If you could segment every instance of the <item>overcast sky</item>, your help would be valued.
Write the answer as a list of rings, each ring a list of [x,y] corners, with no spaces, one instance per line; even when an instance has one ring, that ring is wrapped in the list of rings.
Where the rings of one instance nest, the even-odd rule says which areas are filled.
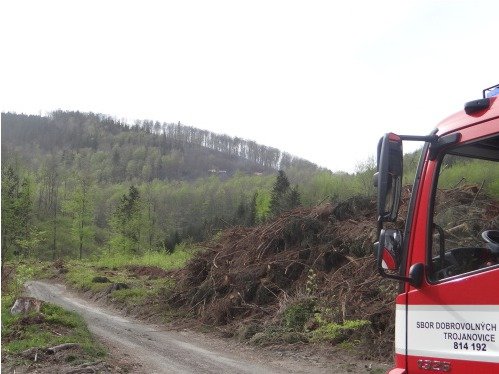
[[[428,134],[440,120],[463,107],[464,102],[479,98],[483,88],[499,83],[499,58],[497,17],[499,13],[499,1],[271,1],[188,1],[18,1],[2,1],[0,31],[2,43],[0,102],[2,111],[42,114],[56,109],[90,111],[128,119],[149,119],[183,124],[243,138],[280,149],[335,171],[353,172],[358,164],[374,154],[378,138],[387,131],[408,134]]]

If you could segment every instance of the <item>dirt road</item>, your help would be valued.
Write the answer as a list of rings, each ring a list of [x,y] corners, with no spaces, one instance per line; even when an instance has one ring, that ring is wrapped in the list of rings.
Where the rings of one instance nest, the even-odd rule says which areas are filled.
[[[82,299],[68,291],[63,285],[36,281],[26,284],[27,292],[32,296],[61,306],[66,309],[75,311],[85,319],[90,330],[94,334],[110,348],[111,356],[127,356],[134,364],[133,373],[278,373],[369,373],[373,368],[366,368],[365,363],[353,363],[348,360],[339,360],[335,364],[315,358],[276,352],[267,352],[249,347],[234,346],[227,341],[188,331],[168,331],[165,326],[150,325],[131,318],[118,316],[116,313],[96,305],[90,301]]]

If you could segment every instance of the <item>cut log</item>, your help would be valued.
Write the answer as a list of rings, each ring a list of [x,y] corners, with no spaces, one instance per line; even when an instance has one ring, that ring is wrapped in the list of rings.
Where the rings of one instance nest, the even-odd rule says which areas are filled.
[[[53,354],[59,351],[68,349],[76,347],[79,347],[79,344],[75,343],[66,343],[51,347],[45,349],[46,353],[51,354]]]

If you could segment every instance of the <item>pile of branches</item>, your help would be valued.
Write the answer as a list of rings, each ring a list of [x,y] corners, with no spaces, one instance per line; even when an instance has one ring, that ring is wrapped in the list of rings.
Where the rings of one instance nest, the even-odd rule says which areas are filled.
[[[369,321],[369,329],[362,329],[363,339],[369,346],[365,352],[368,357],[387,357],[392,353],[394,330],[394,305],[397,283],[380,277],[377,272],[372,252],[373,244],[376,240],[376,204],[373,198],[356,197],[340,203],[330,203],[310,208],[300,208],[285,213],[273,220],[256,227],[234,227],[224,231],[215,241],[204,244],[204,250],[197,253],[187,266],[176,274],[177,283],[169,301],[175,306],[188,310],[204,323],[236,329],[238,324],[247,324],[254,320],[261,324],[276,322],[288,302],[304,296],[317,300],[316,306],[332,311],[331,319],[341,323],[350,320]],[[497,219],[497,204],[490,204],[491,199],[478,193],[477,187],[461,187],[454,190],[438,192],[444,196],[441,204],[448,204],[451,199],[456,204],[476,204],[476,220]],[[405,187],[399,214],[401,220],[393,226],[403,228],[411,189]]]
[[[271,319],[279,312],[283,300],[307,292],[333,303],[342,303],[342,318],[360,318],[362,313],[368,314],[374,319],[385,312],[389,314],[390,305],[393,301],[393,294],[384,299],[381,310],[373,310],[370,304],[380,298],[379,283],[381,278],[376,275],[372,253],[372,243],[376,241],[375,216],[376,209],[375,202],[368,198],[357,197],[336,205],[330,203],[311,208],[300,208],[284,213],[272,221],[256,227],[235,227],[224,231],[216,241],[204,244],[204,250],[199,252],[186,267],[177,274],[178,282],[170,302],[177,306],[186,307],[205,323],[216,325],[226,325],[250,319]],[[312,273],[314,277],[314,287],[306,286]]]

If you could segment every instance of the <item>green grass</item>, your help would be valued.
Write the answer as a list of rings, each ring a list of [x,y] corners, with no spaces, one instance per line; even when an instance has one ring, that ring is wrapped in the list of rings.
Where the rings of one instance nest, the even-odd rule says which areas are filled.
[[[160,288],[169,286],[168,281],[162,279],[150,282],[150,286],[142,284],[144,282],[135,282],[128,272],[128,267],[133,266],[137,266],[156,267],[165,270],[177,269],[183,267],[196,251],[196,249],[187,248],[185,245],[178,245],[175,251],[171,254],[164,252],[148,252],[138,256],[120,253],[114,254],[105,253],[98,259],[90,261],[70,261],[66,264],[68,271],[66,275],[66,279],[72,286],[81,290],[90,290],[94,292],[98,292],[108,287],[110,283],[95,283],[91,281],[97,276],[106,276],[113,283],[125,283],[147,288],[147,290],[141,293],[136,290],[122,290],[113,292],[113,296],[124,299],[126,295],[136,297],[141,297],[149,293],[156,291]]]
[[[196,250],[189,248],[185,245],[177,245],[175,251],[171,254],[164,252],[159,252],[151,251],[138,256],[127,254],[118,253],[112,254],[105,254],[92,263],[97,267],[120,268],[131,265],[146,266],[155,266],[165,270],[177,269],[183,267],[190,258],[192,257]]]
[[[110,295],[113,300],[131,307],[138,306],[156,298],[163,292],[172,286],[173,282],[170,278],[160,277],[155,279],[135,275],[130,267],[156,267],[165,270],[175,269],[184,266],[194,253],[196,249],[189,249],[181,245],[171,254],[155,252],[149,252],[139,256],[119,254],[113,255],[104,255],[100,258],[92,261],[69,261],[66,265],[67,270],[66,279],[73,287],[82,290],[97,293],[106,289],[112,284],[125,283],[129,288],[112,291]],[[97,283],[92,280],[98,276],[109,278],[108,283]]]
[[[83,319],[75,313],[67,311],[55,305],[48,303],[43,303],[39,314],[34,312],[27,315],[11,315],[10,309],[16,300],[21,294],[23,284],[31,279],[48,277],[50,273],[50,267],[43,263],[37,262],[20,261],[15,263],[7,263],[16,270],[8,280],[8,284],[1,296],[2,344],[3,353],[16,354],[31,348],[46,348],[65,343],[77,343],[83,348],[84,357],[78,357],[78,361],[84,358],[95,358],[105,356],[106,352],[103,346],[94,340],[87,328]]]
[[[111,295],[113,299],[126,302],[132,304],[143,301],[147,297],[148,293],[145,288],[130,288],[128,289],[124,289],[113,291]]]
[[[67,264],[68,273],[66,275],[66,280],[74,287],[81,290],[90,290],[98,292],[107,286],[106,284],[102,283],[93,283],[92,279],[97,276],[100,275],[94,267],[92,267],[90,263],[86,263],[77,261],[72,261]]]
[[[442,167],[442,168],[439,178],[439,187],[452,188],[459,184],[464,178],[464,184],[475,184],[480,185],[483,183],[484,190],[491,196],[495,198],[499,198],[499,163],[491,161],[479,160],[472,160],[465,162],[457,163],[451,166]]]
[[[124,283],[128,285],[129,289],[124,289],[116,290],[111,293],[111,298],[115,301],[120,302],[128,306],[132,307],[147,303],[152,300],[154,300],[163,292],[168,289],[173,285],[173,281],[168,278],[147,279],[141,278],[128,278]],[[163,308],[167,308],[166,304]]]
[[[65,343],[78,343],[86,356],[100,357],[106,354],[104,348],[93,340],[84,322],[77,314],[66,311],[56,306],[47,303],[43,304],[40,315],[16,316],[11,315],[9,310],[15,300],[21,293],[23,284],[30,279],[49,277],[57,272],[52,265],[37,263],[17,262],[11,264],[15,275],[9,282],[9,292],[2,295],[2,348],[6,354],[17,354],[27,349],[36,347],[45,348]],[[172,286],[173,282],[170,278],[164,277],[153,279],[136,275],[129,267],[133,266],[156,267],[165,270],[169,270],[183,267],[196,251],[180,244],[172,254],[153,252],[148,252],[141,256],[122,255],[103,256],[97,260],[89,261],[80,261],[74,260],[65,262],[63,266],[67,271],[64,275],[68,283],[75,288],[86,291],[97,292],[102,291],[114,283],[126,283],[130,288],[113,291],[110,296],[115,300],[129,306],[139,306],[147,303]],[[97,283],[92,281],[97,275],[109,278],[109,283]],[[81,357],[76,357],[75,361],[81,362]]]
[[[41,315],[17,316],[12,316],[9,310],[15,300],[21,293],[23,283],[31,279],[47,277],[55,273],[54,267],[43,264],[22,262],[11,265],[16,269],[14,278],[10,281],[9,293],[2,294],[2,347],[5,353],[15,354],[34,347],[44,348],[65,343],[79,343],[86,354],[96,358],[105,355],[104,349],[93,340],[83,320],[74,313],[68,312],[54,305],[46,303],[42,306]],[[147,277],[137,276],[130,270],[130,266],[158,267],[165,270],[169,270],[183,267],[196,251],[181,244],[172,254],[153,252],[148,252],[141,256],[122,255],[103,256],[97,260],[87,261],[79,261],[75,260],[64,263],[66,281],[72,286],[81,290],[95,292],[102,291],[114,283],[126,283],[130,288],[114,291],[110,294],[113,299],[128,306],[139,306],[147,303],[172,286],[173,282],[170,278],[162,277],[151,279]],[[92,280],[97,276],[104,276],[109,279],[110,283],[96,283]],[[79,356],[76,361],[80,360]]]
[[[14,299],[11,295],[2,296],[2,347],[5,353],[15,354],[31,348],[46,348],[65,343],[78,343],[82,348],[84,353],[93,358],[105,356],[106,352],[103,346],[94,340],[87,328],[83,319],[75,313],[67,311],[53,304],[45,303],[41,306],[40,314],[33,313],[26,315],[11,315],[10,308],[12,306]]]

